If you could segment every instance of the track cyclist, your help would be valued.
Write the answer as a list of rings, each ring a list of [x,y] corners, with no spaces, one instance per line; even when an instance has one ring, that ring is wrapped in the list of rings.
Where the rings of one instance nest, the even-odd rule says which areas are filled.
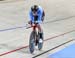
[[[31,5],[31,8],[29,12],[29,18],[28,25],[29,23],[32,27],[32,24],[37,23],[36,26],[37,27],[40,39],[39,42],[37,39],[36,44],[36,46],[38,42],[41,43],[43,42],[43,31],[41,27],[42,22],[43,23],[45,15],[45,13],[42,7],[37,5],[33,5],[32,7]],[[34,31],[34,28],[33,29]]]

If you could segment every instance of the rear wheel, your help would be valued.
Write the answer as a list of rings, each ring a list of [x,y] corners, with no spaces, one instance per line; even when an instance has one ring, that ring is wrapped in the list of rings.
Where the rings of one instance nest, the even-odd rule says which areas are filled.
[[[40,51],[43,47],[43,37],[44,39],[43,34],[42,32],[42,38],[40,38],[40,33],[38,33],[38,42],[39,40],[38,44],[38,48]]]

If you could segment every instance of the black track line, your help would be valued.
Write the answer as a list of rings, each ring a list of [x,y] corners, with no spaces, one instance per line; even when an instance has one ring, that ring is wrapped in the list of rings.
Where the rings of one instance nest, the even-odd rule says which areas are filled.
[[[45,51],[37,55],[32,57],[33,58],[34,58],[38,57],[42,55],[55,49],[68,43],[74,40],[75,39],[72,39],[68,41],[57,46]]]

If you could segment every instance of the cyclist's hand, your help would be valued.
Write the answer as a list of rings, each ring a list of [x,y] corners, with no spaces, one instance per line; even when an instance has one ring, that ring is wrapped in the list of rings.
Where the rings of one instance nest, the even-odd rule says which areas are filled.
[[[30,24],[26,24],[26,29],[31,28],[31,25]]]
[[[32,24],[32,22],[30,21],[28,21],[28,24]]]

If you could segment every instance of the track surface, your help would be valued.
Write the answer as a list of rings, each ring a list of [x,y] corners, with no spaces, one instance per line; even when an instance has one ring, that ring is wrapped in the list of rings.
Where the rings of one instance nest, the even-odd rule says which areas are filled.
[[[75,40],[75,34],[74,36],[75,32],[75,9],[74,4],[75,6],[75,1],[73,0],[68,0],[70,1],[66,0],[67,1],[63,0],[56,0],[58,1],[52,0],[39,0],[41,1],[37,0],[19,0],[13,1],[15,0],[11,1],[13,0],[9,1],[11,0],[7,1],[8,0],[1,2],[0,0],[0,58],[30,58],[38,56],[36,55],[41,55],[36,58],[42,58],[44,56],[44,58],[47,58],[48,54],[50,54],[54,53],[59,50],[63,49],[64,47],[68,46],[73,43],[75,43],[74,38]],[[42,25],[42,26],[44,33],[44,46],[42,51],[38,51],[37,46],[34,53],[34,55],[30,54],[29,49],[29,39],[30,31],[31,33],[32,29],[26,29],[25,26],[29,18],[28,17],[28,12],[31,5],[34,5],[32,4],[37,4],[42,6],[44,9],[46,13],[45,21]],[[57,48],[52,51],[51,51],[49,51],[53,49],[51,48],[57,47],[59,47]],[[69,42],[68,44],[64,44],[65,42]],[[50,52],[48,52],[44,54],[43,53],[47,51],[50,50],[48,51]],[[71,39],[71,43],[70,41]]]

